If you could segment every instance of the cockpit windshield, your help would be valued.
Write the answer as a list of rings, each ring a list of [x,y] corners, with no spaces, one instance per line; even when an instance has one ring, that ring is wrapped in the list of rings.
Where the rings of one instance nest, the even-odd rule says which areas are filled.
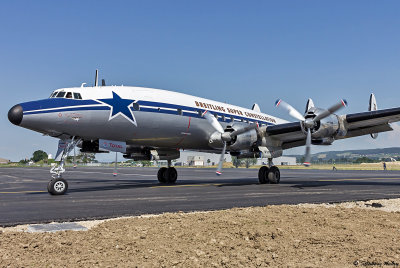
[[[66,92],[64,92],[60,91],[59,93],[58,91],[58,95],[57,93],[56,98],[63,98],[65,96]]]
[[[73,92],[57,91],[56,91],[51,94],[50,98],[60,98],[77,99],[82,99],[82,97],[80,93]]]

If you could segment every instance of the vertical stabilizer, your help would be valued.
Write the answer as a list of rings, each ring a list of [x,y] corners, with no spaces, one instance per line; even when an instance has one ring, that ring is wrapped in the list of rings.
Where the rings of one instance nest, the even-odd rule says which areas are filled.
[[[378,109],[376,99],[374,94],[372,93],[371,92],[369,103],[369,111],[376,111]],[[370,134],[373,139],[376,139],[378,137],[378,133],[372,133]]]
[[[309,98],[306,105],[305,112],[306,113],[307,113],[309,109],[315,107],[312,99],[310,98]]]

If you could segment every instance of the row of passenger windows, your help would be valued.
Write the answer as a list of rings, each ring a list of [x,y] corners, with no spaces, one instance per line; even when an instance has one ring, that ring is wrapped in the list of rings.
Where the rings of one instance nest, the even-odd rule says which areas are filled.
[[[232,116],[224,116],[226,115],[219,116],[216,114],[214,114],[214,117],[217,119],[222,119],[222,121],[230,122],[234,122],[234,117]],[[133,106],[134,110],[140,110],[140,108],[139,104],[135,103],[133,103]],[[179,115],[183,115],[183,110],[178,108],[177,110],[177,114]],[[248,120],[244,119],[240,119],[240,122],[242,122],[250,124],[251,122]],[[202,117],[203,112],[199,110],[197,111],[200,117],[201,115]],[[158,108],[158,111],[162,110],[160,109],[162,108]],[[265,126],[264,122],[261,126]]]
[[[82,99],[81,94],[79,93],[71,92],[57,91],[59,92],[55,92],[49,97],[52,98],[60,98],[77,99]]]

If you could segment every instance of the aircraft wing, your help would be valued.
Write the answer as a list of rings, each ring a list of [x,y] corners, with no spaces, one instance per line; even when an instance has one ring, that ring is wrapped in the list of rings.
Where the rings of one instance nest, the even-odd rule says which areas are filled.
[[[340,136],[338,135],[333,138],[338,139],[342,139],[360,136],[370,134],[389,131],[393,130],[389,123],[400,121],[400,108],[395,108],[357,113],[338,116],[340,117],[346,131],[345,135]],[[306,136],[302,129],[301,122],[294,122],[292,123],[286,123],[267,127],[266,131],[266,135],[281,145],[283,149],[287,149],[305,145],[306,141]]]
[[[291,122],[293,123],[288,123],[271,126],[267,126],[266,132],[267,136],[273,140],[279,143],[282,149],[287,149],[291,148],[305,145],[306,141],[306,136],[302,129],[301,122]]]
[[[392,108],[388,109],[373,111],[351,114],[345,115],[345,126],[347,130],[347,135],[340,137],[336,137],[340,139],[354,137],[369,134],[382,132],[389,131],[393,130],[389,123],[400,121],[400,108]]]

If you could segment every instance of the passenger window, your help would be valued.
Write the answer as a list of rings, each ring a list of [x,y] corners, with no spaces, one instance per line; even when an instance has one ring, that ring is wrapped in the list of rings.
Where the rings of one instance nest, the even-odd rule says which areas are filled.
[[[82,99],[81,94],[79,93],[73,93],[74,97],[74,99]]]
[[[65,96],[65,92],[58,92],[57,96],[55,97],[59,98],[63,98]]]
[[[183,113],[182,109],[177,109],[178,116],[179,115],[183,115]]]
[[[66,94],[66,98],[72,98],[72,94],[73,93],[69,92]]]

